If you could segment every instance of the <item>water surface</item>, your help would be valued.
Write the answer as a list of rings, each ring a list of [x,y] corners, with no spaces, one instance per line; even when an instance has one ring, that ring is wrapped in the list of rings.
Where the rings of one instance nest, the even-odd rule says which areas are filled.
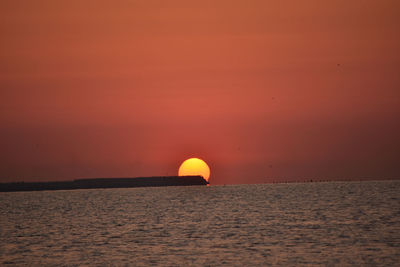
[[[191,265],[198,266],[217,266],[302,265],[382,265],[393,266],[400,262],[400,181],[381,181],[377,182],[346,182],[220,186],[203,186],[55,191],[0,193],[0,265],[123,265],[146,266],[152,265],[173,266]]]

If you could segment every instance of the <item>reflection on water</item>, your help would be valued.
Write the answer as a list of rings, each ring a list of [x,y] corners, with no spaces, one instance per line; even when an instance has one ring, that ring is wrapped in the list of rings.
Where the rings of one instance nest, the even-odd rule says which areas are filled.
[[[197,187],[177,187],[31,192],[0,193],[0,265],[32,265],[101,264],[146,266],[151,265],[209,265],[246,266],[272,264],[283,265],[308,265],[312,264],[333,265],[394,265],[400,263],[400,181],[395,181],[379,182],[280,184]]]

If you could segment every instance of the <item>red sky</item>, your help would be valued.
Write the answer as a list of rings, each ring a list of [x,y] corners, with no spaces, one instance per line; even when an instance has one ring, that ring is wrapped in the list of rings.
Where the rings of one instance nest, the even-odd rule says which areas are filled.
[[[284,180],[362,178],[400,178],[400,2],[396,0],[364,1],[347,0],[323,1],[318,0],[242,1],[215,0],[211,1],[162,0],[68,1],[38,0],[34,1],[2,0],[0,4],[0,182],[19,181],[57,180],[87,177],[127,177],[161,175],[176,175],[180,162],[193,155],[204,159],[211,167],[211,184],[256,183]]]

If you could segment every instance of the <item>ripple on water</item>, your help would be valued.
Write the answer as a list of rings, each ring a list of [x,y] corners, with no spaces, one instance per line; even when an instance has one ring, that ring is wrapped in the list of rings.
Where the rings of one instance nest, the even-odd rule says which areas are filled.
[[[394,181],[378,182],[279,184],[197,187],[178,187],[90,190],[0,193],[0,265],[73,265],[77,264],[126,265],[146,266],[151,265],[226,265],[230,266],[275,264],[283,265],[396,265],[400,260],[400,182]]]

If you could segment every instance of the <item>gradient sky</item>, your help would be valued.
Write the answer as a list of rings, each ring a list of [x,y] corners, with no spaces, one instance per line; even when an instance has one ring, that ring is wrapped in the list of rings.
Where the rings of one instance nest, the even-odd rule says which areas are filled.
[[[301,1],[231,0],[196,1],[178,0],[116,0],[112,1],[52,0],[1,0],[0,5],[0,182],[60,180],[85,177],[126,177],[164,175],[176,175],[181,162],[192,156],[200,157],[210,164],[212,184],[255,183],[284,180],[362,178],[400,178],[400,2],[396,0],[376,0],[372,1],[338,0],[332,1],[310,0]]]

